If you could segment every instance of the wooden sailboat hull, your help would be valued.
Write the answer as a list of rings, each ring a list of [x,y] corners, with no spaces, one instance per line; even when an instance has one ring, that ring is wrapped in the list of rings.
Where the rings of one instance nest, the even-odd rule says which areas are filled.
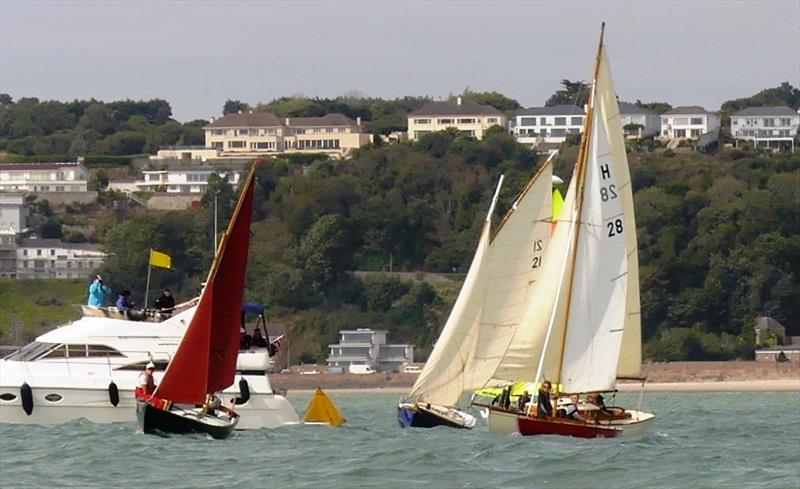
[[[559,418],[542,420],[519,413],[491,407],[489,413],[488,423],[490,431],[503,434],[517,433],[523,436],[550,435],[568,436],[582,438],[613,438],[621,436],[634,436],[642,434],[652,423],[656,417],[652,414],[633,410],[628,412],[631,416],[626,418],[607,420],[594,423],[568,420]]]
[[[186,434],[195,433],[206,434],[216,439],[223,439],[229,436],[239,420],[239,416],[234,413],[230,416],[215,416],[202,413],[199,408],[185,410],[173,407],[169,410],[159,409],[146,402],[137,401],[137,418],[140,430],[148,434],[156,432],[179,434]]]
[[[424,403],[402,403],[398,405],[397,417],[400,427],[431,428],[438,426],[444,426],[461,429],[472,429],[475,425],[477,421],[475,417],[469,414],[454,408]]]

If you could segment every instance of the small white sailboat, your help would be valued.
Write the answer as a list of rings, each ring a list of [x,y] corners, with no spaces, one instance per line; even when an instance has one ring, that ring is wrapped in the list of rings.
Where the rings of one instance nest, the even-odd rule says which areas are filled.
[[[477,249],[463,286],[437,342],[425,366],[408,395],[398,406],[398,421],[401,427],[430,427],[442,425],[460,428],[473,428],[477,418],[455,407],[463,393],[483,386],[488,382],[510,341],[541,269],[543,252],[549,239],[551,222],[552,158],[546,161],[515,200],[511,208],[493,233],[491,227],[492,216],[502,181],[502,176],[483,226]]]
[[[532,360],[536,359],[536,382],[551,381],[559,398],[613,392],[619,377],[638,377],[641,365],[641,325],[639,305],[638,264],[636,233],[631,185],[617,102],[601,31],[588,112],[579,156],[557,227],[544,257],[545,275],[551,280],[539,284],[531,299],[527,318],[521,322],[508,351],[518,350],[519,364],[506,360],[497,366],[494,379],[511,381],[533,372]],[[505,406],[485,405],[489,410],[488,424],[491,431],[526,435],[555,434],[583,437],[614,437],[624,433],[640,433],[656,416],[639,410],[601,409],[583,402],[584,415],[577,419],[539,416],[532,403],[520,410]]]

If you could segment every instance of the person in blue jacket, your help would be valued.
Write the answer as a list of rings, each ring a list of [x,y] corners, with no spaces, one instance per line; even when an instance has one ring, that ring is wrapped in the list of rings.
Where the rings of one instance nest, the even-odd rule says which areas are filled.
[[[103,281],[100,275],[97,275],[96,278],[89,287],[88,305],[95,307],[105,307],[111,295],[111,290],[108,286],[103,284]]]

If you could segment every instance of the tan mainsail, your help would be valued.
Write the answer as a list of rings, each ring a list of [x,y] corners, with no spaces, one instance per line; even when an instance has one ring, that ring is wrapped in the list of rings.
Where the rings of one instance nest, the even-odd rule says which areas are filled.
[[[480,388],[490,383],[521,321],[544,266],[543,257],[549,243],[552,224],[552,160],[548,159],[517,199],[498,227],[489,247],[486,269],[486,284],[474,356],[466,373],[465,389],[470,390]]]

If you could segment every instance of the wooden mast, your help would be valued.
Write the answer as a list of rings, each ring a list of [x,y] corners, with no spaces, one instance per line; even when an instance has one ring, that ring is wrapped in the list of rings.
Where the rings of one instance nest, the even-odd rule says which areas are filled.
[[[586,120],[584,124],[584,133],[577,163],[576,168],[578,178],[576,187],[577,191],[575,223],[575,233],[573,237],[571,256],[571,265],[567,290],[567,304],[556,378],[556,384],[561,386],[561,378],[570,312],[577,248],[578,244],[584,197],[586,168],[588,157],[588,147],[592,134],[596,85],[603,45],[605,25],[604,21],[601,25],[601,31],[594,70]]]

